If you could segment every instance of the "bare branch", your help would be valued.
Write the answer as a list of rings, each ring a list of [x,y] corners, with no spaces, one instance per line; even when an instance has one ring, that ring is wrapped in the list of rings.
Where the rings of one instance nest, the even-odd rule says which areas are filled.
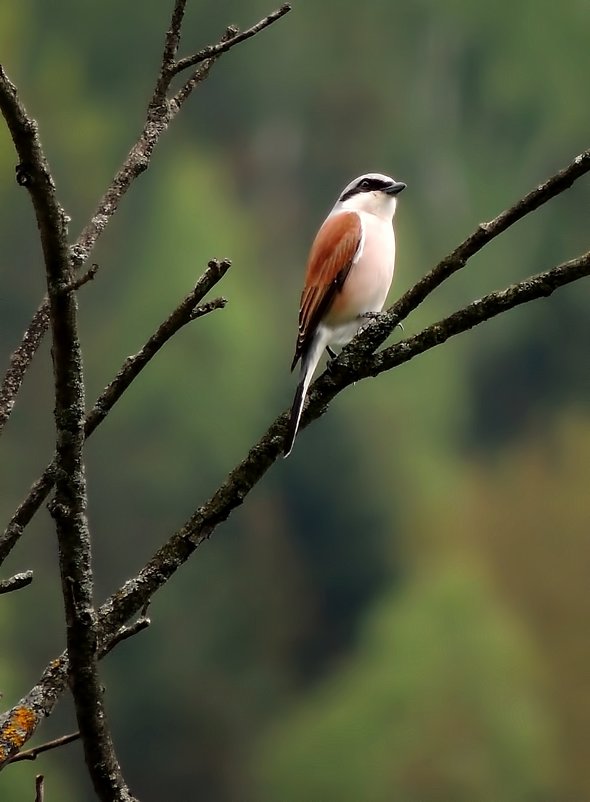
[[[73,742],[80,738],[80,732],[73,732],[50,741],[33,748],[19,752],[7,761],[7,763],[14,763],[22,761],[30,761],[35,760],[39,754],[55,749]]]
[[[171,100],[169,105],[172,112],[177,113],[196,87],[207,78],[213,65],[220,55],[214,55],[202,62],[200,67],[192,73]],[[220,45],[231,41],[238,34],[238,29],[233,26],[228,26],[220,41]]]
[[[174,64],[180,41],[182,24],[186,6],[186,0],[175,0],[175,4],[172,15],[170,27],[166,34],[164,50],[161,63],[163,68],[171,68]]]
[[[87,416],[85,426],[86,437],[89,437],[110,411],[131,383],[168,340],[184,326],[192,320],[225,305],[225,299],[219,299],[200,308],[206,310],[197,314],[197,304],[225,274],[231,265],[230,260],[211,260],[206,271],[198,281],[194,288],[148,340],[137,354],[127,359],[115,378],[103,391]]]
[[[402,321],[414,310],[442,283],[467,264],[468,260],[492,240],[517,222],[572,186],[575,181],[590,171],[590,148],[573,159],[571,163],[541,184],[489,222],[480,224],[466,239],[409,290],[371,326],[357,339],[355,347],[359,353],[368,354],[373,352],[390,336],[397,324]],[[349,346],[340,357],[346,361]]]
[[[20,161],[16,171],[18,183],[29,191],[33,205],[45,260],[55,261],[61,258],[66,228],[66,216],[56,200],[54,184],[42,150],[36,122],[30,118],[18,97],[16,89],[0,65],[0,108],[8,127]],[[48,325],[47,310],[40,307],[24,335],[22,343],[12,355],[9,369],[3,381],[0,393],[0,427],[6,422],[14,405],[14,400],[29,365]]]
[[[90,541],[86,517],[86,490],[82,452],[84,437],[84,390],[81,354],[77,331],[77,308],[75,295],[70,288],[74,280],[67,235],[67,218],[58,202],[53,181],[39,139],[36,125],[27,114],[15,89],[0,66],[0,107],[8,125],[20,162],[17,171],[17,182],[28,189],[33,203],[42,246],[47,280],[54,371],[56,443],[56,493],[52,509],[57,531],[66,621],[66,635],[71,668],[70,681],[89,770],[96,789],[102,799],[131,799],[118,766],[105,718],[96,657],[96,616],[92,599],[93,584],[90,563]]]
[[[291,11],[291,4],[285,3],[278,9],[268,15],[250,28],[245,31],[241,32],[236,31],[232,37],[213,45],[204,48],[191,56],[178,60],[174,66],[173,73],[177,74],[191,67],[210,59],[218,56],[259,33],[267,27],[272,24]]]
[[[47,497],[54,484],[55,460],[51,461],[41,476],[32,486],[27,496],[19,506],[12,517],[0,539],[0,565],[4,562],[22,535],[25,528]]]
[[[18,590],[31,584],[33,579],[33,570],[28,570],[28,571],[16,574],[6,580],[0,581],[0,595],[12,592]]]
[[[128,358],[116,376],[103,391],[86,417],[84,430],[86,438],[90,437],[105,418],[133,381],[165,344],[185,325],[217,309],[223,308],[227,301],[223,298],[218,298],[199,306],[199,301],[219,282],[231,266],[230,259],[219,260],[210,260],[207,268],[192,290],[160,326],[136,355]],[[0,539],[0,566],[20,539],[25,528],[46,499],[54,484],[55,470],[55,457],[32,486],[27,496],[21,503],[13,515]]]
[[[338,359],[327,372],[343,378],[349,370],[348,364],[354,364],[351,381],[346,380],[345,385],[370,376],[376,376],[399,365],[461,333],[513,308],[537,299],[550,296],[556,289],[590,275],[590,251],[580,256],[559,265],[547,271],[528,278],[503,290],[491,293],[449,316],[429,326],[418,334],[397,343],[377,353],[368,362],[358,358],[364,352],[359,348],[360,338],[356,346],[351,344],[349,359],[342,363],[342,374]],[[318,386],[321,402],[325,405],[325,399]],[[338,379],[337,384],[339,390],[343,386]]]
[[[99,268],[99,265],[95,263],[91,265],[85,273],[74,280],[69,286],[64,287],[62,291],[66,292],[75,291],[94,279]]]
[[[147,169],[154,149],[171,121],[179,110],[182,104],[177,102],[169,102],[166,96],[172,79],[177,72],[176,62],[172,70],[170,59],[178,47],[185,3],[177,0],[173,12],[170,28],[166,36],[160,71],[148,109],[147,120],[139,137],[99,203],[96,211],[72,248],[72,257],[76,265],[82,264],[88,257],[98,238],[117,209],[120,202],[136,178]],[[215,47],[220,47],[220,52],[210,55],[206,71],[194,85],[201,82],[208,74],[214,62],[224,51],[238,42],[230,43],[224,36]],[[275,17],[263,25],[261,29],[276,21]],[[276,19],[283,15],[286,11],[278,15]],[[266,19],[256,25],[261,25]]]
[[[0,716],[0,769],[13,762],[23,759],[26,753],[19,750],[33,735],[41,721],[51,713],[61,694],[66,690],[68,683],[68,670],[69,666],[66,651],[49,664],[36,686],[8,712]],[[99,646],[98,655],[100,659],[105,656],[116,646],[147,628],[151,624],[147,614],[149,602],[142,607],[138,620],[127,626],[121,626],[114,635]]]
[[[35,802],[44,802],[45,797],[44,792],[44,775],[37,775],[35,781],[36,794],[35,797]]]
[[[227,300],[223,297],[218,297],[195,307],[190,315],[190,321],[196,320],[218,309],[224,308],[227,304]]]
[[[11,355],[9,366],[0,385],[0,435],[11,414],[18,393],[25,375],[40,344],[47,330],[49,320],[47,303],[45,301],[35,313],[28,327],[23,336],[21,343]]]
[[[235,28],[229,28],[218,44],[210,47],[214,52],[200,58],[201,68],[190,77],[173,98],[168,99],[167,94],[172,80],[179,71],[175,59],[179,44],[186,0],[175,0],[170,26],[166,35],[160,68],[141,133],[97,205],[97,209],[70,249],[73,266],[77,268],[87,261],[96,243],[136,178],[148,168],[155,147],[173,119],[196,86],[207,78],[214,63],[223,53],[267,27],[288,12],[289,8],[286,4],[240,35]],[[0,387],[0,434],[11,413],[25,374],[49,325],[48,309],[45,302],[40,306],[26,330],[22,340],[10,359],[10,364]],[[37,142],[36,124],[27,118],[19,101],[15,87],[1,70],[0,75],[0,107],[10,127],[12,120],[21,117],[34,135]],[[17,179],[22,185],[29,186],[28,160],[21,157],[21,161],[17,169]]]
[[[116,632],[114,637],[105,644],[99,656],[103,657],[115,648],[120,643],[134,636],[151,625],[151,621],[147,614],[148,603],[144,607],[139,617],[131,624],[127,626],[123,626]]]

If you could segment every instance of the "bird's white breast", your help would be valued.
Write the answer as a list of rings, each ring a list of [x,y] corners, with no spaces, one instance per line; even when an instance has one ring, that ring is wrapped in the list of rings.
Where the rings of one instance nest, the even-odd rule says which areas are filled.
[[[350,341],[364,321],[360,316],[372,312],[380,312],[384,305],[393,277],[395,257],[395,238],[391,219],[385,219],[362,211],[358,212],[363,228],[363,242],[338,298],[322,322],[330,334],[330,343],[343,344]]]

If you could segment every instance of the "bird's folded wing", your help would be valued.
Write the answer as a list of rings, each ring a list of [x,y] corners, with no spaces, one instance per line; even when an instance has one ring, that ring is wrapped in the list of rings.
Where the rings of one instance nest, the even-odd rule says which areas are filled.
[[[310,342],[319,323],[325,315],[337,294],[341,289],[352,266],[362,251],[363,231],[360,216],[355,212],[342,212],[327,218],[317,235],[312,246],[308,261],[304,287],[301,298],[298,334],[293,362],[291,368],[292,370],[304,353]]]

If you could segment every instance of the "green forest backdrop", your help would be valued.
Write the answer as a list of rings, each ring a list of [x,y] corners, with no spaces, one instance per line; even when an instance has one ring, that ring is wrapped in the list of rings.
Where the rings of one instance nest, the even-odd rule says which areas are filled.
[[[142,802],[197,799],[209,802],[586,802],[590,797],[590,365],[590,285],[582,281],[546,300],[518,309],[376,380],[348,389],[321,420],[301,434],[290,460],[278,463],[245,504],[152,603],[152,627],[117,650],[103,665],[112,723],[127,780]],[[192,286],[210,257],[231,257],[235,265],[218,289],[229,298],[228,308],[184,329],[139,378],[86,449],[98,600],[116,588],[223,478],[291,398],[295,379],[289,374],[304,261],[315,228],[343,185],[359,173],[378,169],[408,183],[397,215],[398,253],[393,300],[483,220],[492,217],[589,146],[590,2],[427,0],[302,0],[285,19],[222,59],[173,125],[93,254],[101,273],[79,296],[89,402]],[[75,237],[140,128],[156,72],[171,2],[1,0],[0,58],[39,127]],[[590,187],[586,179],[493,243],[406,321],[406,334],[487,292],[576,255],[589,247]],[[44,509],[4,568],[6,573],[33,567],[36,581],[0,604],[0,688],[6,708],[28,689],[64,642],[54,529]],[[14,182],[15,155],[8,134],[0,125],[0,355],[3,367],[44,291],[41,257],[29,198]],[[4,523],[52,452],[50,359],[47,342],[26,381],[2,443],[0,512]],[[0,775],[0,800],[31,799],[36,771],[46,774],[47,799],[74,802],[93,799],[77,744]],[[245,27],[272,9],[269,0],[195,2],[189,8],[183,54],[216,39],[230,21]],[[72,711],[65,701],[39,734],[43,738],[73,729]]]

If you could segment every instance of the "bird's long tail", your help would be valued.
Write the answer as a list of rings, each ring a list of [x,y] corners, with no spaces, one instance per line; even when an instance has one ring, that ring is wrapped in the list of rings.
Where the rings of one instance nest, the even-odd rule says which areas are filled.
[[[290,418],[287,430],[284,449],[284,458],[288,457],[292,450],[299,426],[307,389],[305,385],[304,377],[302,376],[296,390],[291,410]]]
[[[325,346],[323,338],[318,336],[302,359],[300,377],[295,394],[293,402],[285,439],[284,454],[284,458],[288,457],[292,450],[299,427],[306,396],[312,378]]]

